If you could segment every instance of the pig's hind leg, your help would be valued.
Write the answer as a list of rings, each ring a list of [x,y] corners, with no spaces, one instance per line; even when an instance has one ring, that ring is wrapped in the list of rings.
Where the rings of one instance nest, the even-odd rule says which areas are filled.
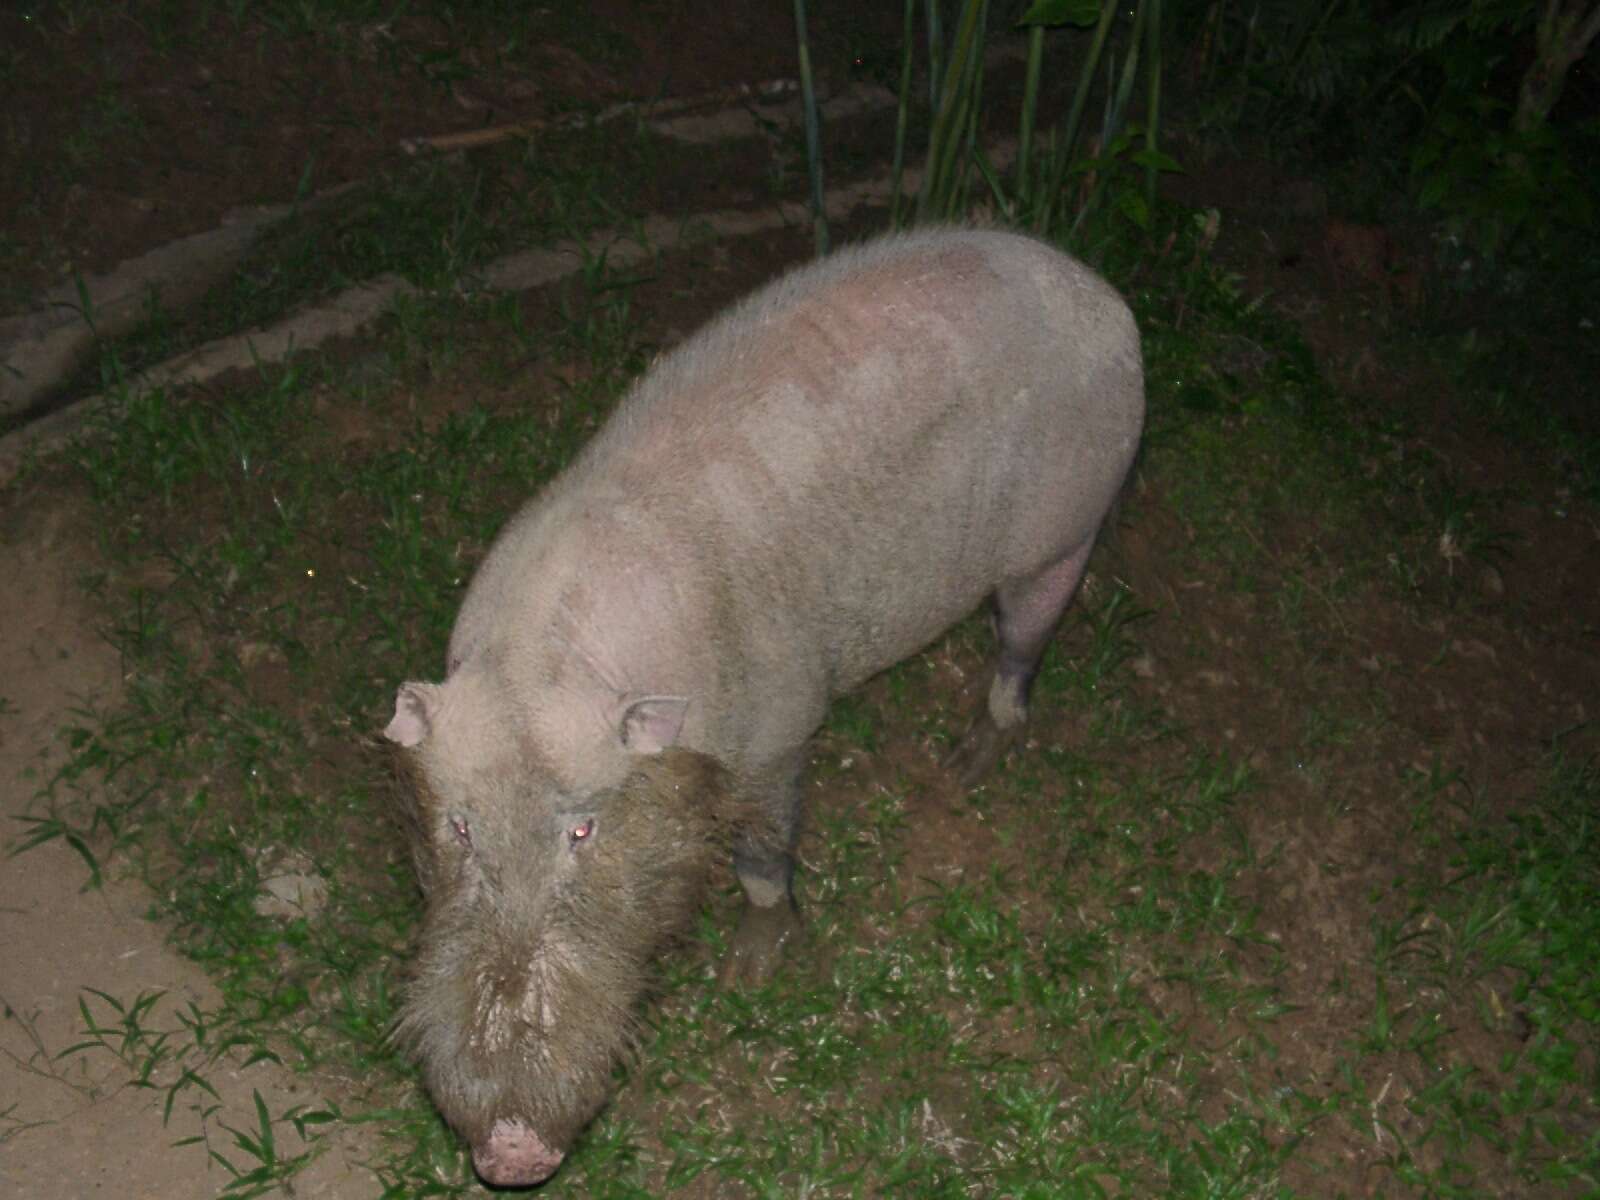
[[[785,946],[803,931],[793,896],[794,855],[800,811],[800,773],[805,757],[805,747],[801,747],[750,783],[762,788],[761,803],[765,820],[759,835],[742,838],[734,848],[734,865],[747,902],[719,969],[719,980],[724,987],[759,986],[770,979],[780,963]]]
[[[1005,756],[1021,736],[1027,718],[1029,692],[1045,651],[1081,580],[1093,540],[1029,576],[1004,582],[994,593],[995,626],[999,645],[997,661],[984,710],[948,757],[945,766],[955,773],[962,791],[975,787]]]

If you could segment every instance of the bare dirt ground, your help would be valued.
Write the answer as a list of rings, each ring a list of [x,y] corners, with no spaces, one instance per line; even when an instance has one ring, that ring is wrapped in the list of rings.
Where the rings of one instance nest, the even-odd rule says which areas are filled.
[[[180,1030],[182,1013],[216,1006],[215,992],[198,968],[167,947],[161,930],[142,918],[149,899],[137,884],[115,881],[87,892],[85,862],[59,841],[26,853],[0,859],[0,939],[5,966],[0,995],[7,1019],[0,1027],[0,1055],[4,1056],[0,1103],[11,1133],[0,1152],[0,1177],[9,1196],[34,1198],[118,1195],[137,1197],[212,1196],[225,1180],[207,1157],[207,1145],[227,1142],[222,1122],[251,1121],[254,1091],[288,1106],[308,1099],[304,1086],[266,1067],[218,1070],[216,1108],[185,1105],[165,1119],[159,1092],[130,1085],[130,1062],[139,1051],[113,1032],[105,1049],[56,1062],[56,1056],[85,1038],[80,998],[95,1002],[91,987],[126,1002],[142,996],[158,998],[138,1022],[149,1031]],[[0,668],[8,704],[0,728],[0,789],[8,813],[16,813],[62,760],[57,733],[77,708],[112,698],[120,679],[118,658],[96,631],[99,619],[82,597],[78,574],[89,565],[84,548],[91,540],[76,510],[51,496],[9,499],[0,540],[0,576],[5,579],[5,620],[0,623]],[[309,1194],[334,1196],[353,1171],[334,1155],[308,1175]],[[98,1019],[115,1030],[118,1014],[100,1004]],[[180,1137],[200,1138],[183,1153],[169,1149]],[[185,1164],[175,1175],[172,1154]]]
[[[69,24],[42,5],[10,5],[0,15],[0,46],[10,47],[6,159],[13,167],[0,174],[0,212],[8,214],[0,249],[0,312],[12,311],[72,270],[96,274],[155,246],[214,227],[230,209],[292,200],[303,183],[311,192],[366,178],[405,159],[402,140],[540,118],[617,101],[691,95],[723,86],[794,75],[793,31],[786,15],[749,1],[679,3],[654,9],[610,0],[595,4],[580,30],[552,23],[548,39],[507,46],[490,25],[465,30],[419,15],[365,25],[339,24],[318,36],[262,37],[247,26],[242,33],[218,13],[197,24],[194,13],[214,6],[115,4]]]
[[[0,1002],[6,1019],[0,1025],[0,1190],[17,1200],[51,1200],[95,1196],[175,1200],[215,1196],[231,1177],[209,1154],[219,1150],[247,1170],[252,1164],[233,1148],[231,1129],[254,1130],[256,1094],[276,1112],[320,1101],[313,1087],[266,1062],[246,1067],[235,1056],[205,1070],[213,1091],[199,1102],[184,1098],[168,1112],[164,1090],[185,1064],[158,1060],[148,1087],[139,1084],[141,1066],[159,1053],[163,1032],[183,1042],[184,1018],[219,1005],[215,990],[200,969],[168,946],[163,929],[145,919],[150,899],[140,884],[112,879],[90,891],[85,862],[62,842],[52,841],[21,854],[0,858]],[[80,580],[94,538],[71,503],[49,494],[31,497],[8,496],[0,520],[0,578],[5,580],[0,660],[6,706],[0,716],[0,795],[7,816],[28,810],[30,799],[63,759],[59,733],[77,709],[113,700],[121,678],[118,657],[98,632],[102,618],[83,597]],[[315,1163],[297,1179],[298,1195],[335,1198],[373,1195],[373,1178],[357,1166],[361,1149],[347,1143]],[[85,1041],[90,1022],[108,1031],[93,1052],[58,1056]],[[128,1008],[148,998],[130,1026],[105,996]]]
[[[1389,301],[1338,263],[1288,270],[1284,253],[1261,256],[1244,236],[1233,250],[1251,293],[1270,289],[1300,317],[1330,372],[1424,421],[1428,448],[1456,465],[1465,487],[1515,486],[1532,500],[1512,510],[1513,557],[1493,572],[1475,565],[1468,599],[1426,625],[1399,604],[1351,614],[1348,645],[1334,661],[1301,662],[1275,678],[1258,670],[1278,597],[1230,595],[1212,577],[1176,578],[1165,566],[1168,550],[1192,536],[1155,481],[1133,500],[1134,518],[1112,565],[1142,595],[1167,597],[1166,618],[1145,628],[1137,688],[1156,696],[1204,739],[1237,747],[1263,777],[1251,839],[1285,847],[1281,891],[1256,898],[1298,975],[1284,989],[1307,1002],[1286,1039],[1306,1061],[1330,1060],[1347,1029],[1329,1025],[1316,1003],[1383,901],[1383,885],[1413,852],[1389,837],[1397,772],[1428,768],[1417,747],[1467,767],[1473,785],[1488,797],[1524,795],[1551,730],[1592,728],[1600,668],[1600,531],[1567,512],[1560,479],[1452,418],[1446,383],[1374,359],[1365,317]],[[174,60],[151,23],[110,16],[44,36],[18,9],[0,14],[0,44],[12,47],[6,162],[29,165],[0,172],[0,311],[16,311],[69,267],[97,272],[173,238],[210,228],[232,206],[289,200],[314,157],[317,187],[370,176],[398,159],[400,138],[547,115],[574,105],[694,91],[793,74],[788,12],[744,3],[670,5],[648,15],[620,2],[595,6],[605,46],[580,55],[560,36],[507,57],[492,41],[416,20],[344,31],[360,51],[333,53],[308,40],[284,56],[239,39],[196,40]],[[275,1111],[319,1101],[318,1087],[260,1063],[210,1075],[219,1096],[163,1113],[164,1092],[129,1082],[134,1048],[108,1033],[107,1048],[61,1069],[52,1056],[83,1039],[85,986],[121,999],[161,994],[142,1025],[176,1030],[190,1005],[210,1003],[209,983],[141,914],[147,903],[136,885],[116,882],[86,893],[83,861],[56,841],[0,863],[0,1121],[0,1192],[22,1198],[213,1196],[229,1177],[209,1155],[252,1124],[255,1092]],[[120,668],[77,581],[92,560],[93,532],[69,501],[9,491],[0,502],[0,811],[20,813],[62,755],[58,733],[78,704],[115,696]],[[1380,680],[1397,720],[1383,736],[1322,754],[1316,771],[1298,769],[1309,696],[1359,698]],[[297,1195],[343,1198],[374,1194],[360,1145],[349,1144],[296,1178]],[[1224,171],[1195,183],[1194,200],[1249,211],[1247,196],[1281,195],[1281,183]],[[1368,1195],[1367,1152],[1353,1140],[1324,1154],[1350,1162],[1350,1193]],[[1473,1052],[1486,1065],[1518,1035],[1511,1022]],[[935,858],[945,842],[935,813],[912,854]],[[1305,243],[1322,245],[1322,216],[1308,215]],[[1206,670],[1188,671],[1196,644],[1205,647]],[[397,55],[411,62],[408,87],[391,65]],[[113,1011],[93,1006],[89,1013],[115,1029]]]

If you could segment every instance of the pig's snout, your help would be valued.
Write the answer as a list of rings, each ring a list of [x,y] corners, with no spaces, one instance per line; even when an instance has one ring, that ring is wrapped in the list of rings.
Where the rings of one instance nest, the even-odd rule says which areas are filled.
[[[503,1119],[496,1122],[486,1140],[473,1147],[473,1162],[477,1174],[488,1184],[504,1187],[528,1186],[542,1182],[553,1174],[564,1158],[562,1151],[552,1149],[531,1129],[520,1121]]]

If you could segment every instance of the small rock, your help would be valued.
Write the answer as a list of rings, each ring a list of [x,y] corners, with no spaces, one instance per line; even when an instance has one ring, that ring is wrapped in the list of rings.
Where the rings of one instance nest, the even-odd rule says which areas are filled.
[[[319,914],[327,901],[327,884],[308,857],[298,852],[290,852],[262,872],[262,890],[255,900],[254,908],[259,915],[271,918],[292,919],[300,917],[310,918]]]

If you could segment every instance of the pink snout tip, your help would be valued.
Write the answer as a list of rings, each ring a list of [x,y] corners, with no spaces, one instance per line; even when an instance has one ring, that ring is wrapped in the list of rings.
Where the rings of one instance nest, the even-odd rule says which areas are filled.
[[[531,1129],[519,1120],[502,1119],[495,1123],[486,1141],[473,1147],[473,1161],[476,1172],[485,1183],[503,1187],[522,1187],[542,1182],[553,1174],[564,1158],[562,1151],[552,1149]]]

